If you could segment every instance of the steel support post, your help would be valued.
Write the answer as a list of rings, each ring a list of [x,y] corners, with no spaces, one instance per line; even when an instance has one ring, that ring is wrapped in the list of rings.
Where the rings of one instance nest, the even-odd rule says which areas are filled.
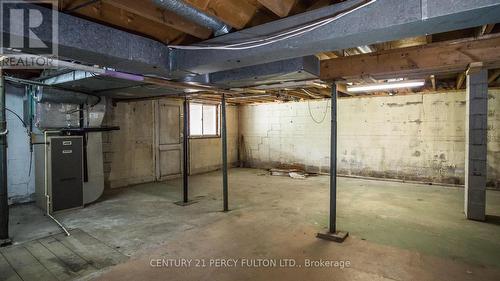
[[[188,203],[188,187],[189,183],[188,181],[189,159],[189,122],[189,107],[187,98],[185,98],[183,106],[184,110],[183,125],[183,203]]]
[[[329,224],[329,228],[328,232],[324,233],[318,233],[317,236],[319,238],[333,241],[338,242],[343,242],[348,235],[348,232],[337,231],[336,226],[336,214],[337,192],[337,183],[336,179],[337,175],[337,110],[337,99],[338,95],[337,86],[334,82],[332,85],[331,100],[331,138],[330,161],[330,205]]]
[[[189,102],[186,96],[183,103],[183,168],[182,172],[183,178],[183,196],[182,201],[175,202],[175,204],[182,206],[192,205],[190,204],[196,203],[196,201],[189,201],[189,174],[188,176],[189,170],[190,161],[189,154],[189,134],[190,136],[189,127]]]
[[[5,82],[3,74],[3,71],[0,67],[0,246],[10,245],[11,241],[9,238],[9,213],[8,198],[7,175],[7,132],[8,134],[6,119],[6,111]]]
[[[221,126],[222,148],[222,157],[223,167],[222,171],[223,177],[223,208],[224,212],[229,211],[228,202],[228,175],[227,152],[227,139],[226,116],[226,99],[225,94],[222,95],[221,110]]]

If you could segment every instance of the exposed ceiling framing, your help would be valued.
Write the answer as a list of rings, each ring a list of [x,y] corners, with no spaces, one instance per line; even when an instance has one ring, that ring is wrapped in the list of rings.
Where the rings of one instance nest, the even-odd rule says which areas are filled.
[[[182,44],[192,43],[212,37],[212,31],[172,12],[161,8],[154,4],[152,0],[73,0],[58,0],[60,11],[90,19],[129,31],[141,34],[165,43]],[[294,14],[300,13],[312,7],[322,7],[313,5],[321,1],[296,0],[286,0],[282,1],[272,0],[184,0],[189,4],[219,19],[237,30],[268,22]]]
[[[348,96],[345,83],[371,83],[399,77],[414,78],[425,78],[428,82],[424,88],[418,90],[431,91],[442,89],[463,89],[465,84],[465,69],[469,63],[480,61],[484,63],[490,68],[489,82],[491,86],[499,86],[500,69],[500,49],[500,26],[491,23],[473,28],[420,36],[350,48],[332,50],[315,54],[321,61],[321,78],[325,80],[344,80],[338,86],[342,96]],[[213,37],[212,30],[158,6],[151,0],[138,1],[134,0],[58,0],[59,10],[65,13],[80,17],[152,39],[165,44],[188,44],[200,42]],[[345,1],[335,0],[184,0],[189,4],[231,26],[236,31]],[[330,97],[330,89],[323,84],[313,83],[299,87],[285,87],[280,83],[263,87],[251,87],[237,90],[248,95],[243,97],[231,97],[229,101],[235,103],[267,102],[281,100],[314,99]],[[200,92],[196,95],[212,100],[219,100],[221,95]],[[413,93],[408,89],[401,89],[398,94]],[[372,93],[376,95],[387,93]]]

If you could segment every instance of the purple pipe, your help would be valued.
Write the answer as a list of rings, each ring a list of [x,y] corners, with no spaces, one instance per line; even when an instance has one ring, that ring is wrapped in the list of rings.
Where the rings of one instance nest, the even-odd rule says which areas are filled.
[[[106,76],[121,79],[132,81],[143,82],[144,80],[144,76],[140,75],[131,74],[122,72],[113,71],[109,70],[105,70],[104,74],[101,75]]]

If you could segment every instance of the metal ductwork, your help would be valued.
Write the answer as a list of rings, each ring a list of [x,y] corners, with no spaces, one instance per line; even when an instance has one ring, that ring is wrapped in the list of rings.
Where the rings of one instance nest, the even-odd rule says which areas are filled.
[[[183,17],[188,19],[200,25],[205,26],[213,30],[214,35],[217,36],[229,33],[232,27],[224,23],[218,19],[212,16],[205,13],[181,0],[153,0],[156,4]]]
[[[36,101],[39,103],[53,103],[76,104],[89,104],[91,105],[99,103],[100,99],[99,97],[71,91],[58,89],[57,88],[39,87],[39,88],[36,94]]]

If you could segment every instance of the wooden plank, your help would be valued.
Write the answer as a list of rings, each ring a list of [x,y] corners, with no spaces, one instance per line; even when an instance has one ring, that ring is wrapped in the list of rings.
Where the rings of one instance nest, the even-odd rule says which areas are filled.
[[[489,79],[488,77],[488,82],[489,84],[494,82],[500,75],[500,69],[497,69],[495,70],[490,73]]]
[[[211,36],[212,32],[209,28],[201,26],[170,11],[161,8],[156,5],[150,0],[136,1],[138,0],[102,0],[105,2],[113,6],[138,15],[157,23],[171,27],[201,39],[206,39]]]
[[[197,8],[203,11],[216,17],[227,24],[234,28],[239,29],[243,28],[251,21],[257,10],[257,8],[246,1],[222,0],[184,0],[187,2]]]
[[[38,260],[34,258],[28,250],[21,246],[12,247],[6,248],[1,251],[5,258],[8,262],[21,278],[22,280],[27,281],[51,281],[56,280],[56,277],[47,270]]]
[[[399,77],[412,74],[427,75],[441,73],[450,73],[463,72],[470,63],[480,61],[484,62],[486,68],[492,68],[499,65],[500,59],[500,36],[492,34],[478,39],[468,39],[449,42],[432,43],[427,45],[383,51],[367,54],[339,58],[321,61],[321,67],[320,78],[326,80],[343,79],[351,79],[367,75],[371,75],[377,78],[382,77]]]
[[[436,91],[437,85],[436,77],[435,75],[431,75],[430,77],[432,89],[434,91]]]
[[[23,245],[39,262],[55,276],[56,276],[58,280],[71,280],[79,276],[76,273],[69,271],[64,263],[44,246],[37,241],[33,241]]]
[[[374,44],[374,46],[377,50],[381,51],[382,50],[387,50],[394,49],[411,47],[423,45],[430,43],[428,40],[427,36],[416,36],[418,37],[413,37],[392,41],[382,43]]]
[[[457,90],[462,89],[464,84],[465,80],[466,77],[464,72],[460,72],[462,73],[459,73],[457,77],[456,88]]]
[[[344,83],[342,83],[338,82],[337,84],[336,82],[337,87],[337,91],[351,96],[354,94],[348,92],[347,87],[348,86]],[[331,96],[331,89],[329,89],[330,91],[330,98]]]
[[[294,0],[258,0],[258,2],[262,4],[265,7],[280,17],[287,17],[293,7],[296,3],[298,1]]]
[[[20,277],[16,272],[10,265],[1,253],[0,254],[0,280],[9,281],[23,281]]]
[[[86,260],[91,262],[96,268],[100,269],[119,264],[126,261],[129,258],[95,238],[80,230],[74,230],[69,237],[65,236],[61,234],[54,237],[68,248],[77,253]]]
[[[47,248],[51,252],[61,260],[70,271],[83,276],[96,270],[85,260],[77,254],[65,246],[59,241],[52,237],[47,237],[39,240],[41,244]]]
[[[495,24],[487,24],[480,27],[480,34],[478,35],[482,36],[486,34],[490,34],[493,30],[495,26]]]

